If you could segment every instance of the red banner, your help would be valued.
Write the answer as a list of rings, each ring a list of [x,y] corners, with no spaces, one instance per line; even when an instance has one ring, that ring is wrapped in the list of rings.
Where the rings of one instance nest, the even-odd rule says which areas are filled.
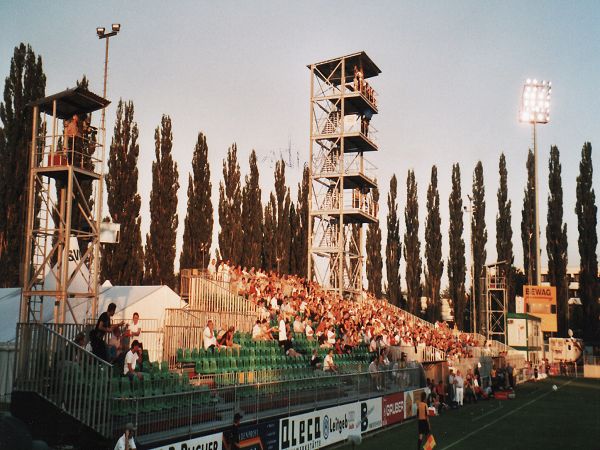
[[[400,422],[404,419],[404,393],[398,393],[390,395],[384,396],[382,399],[382,424],[385,428],[385,426]]]

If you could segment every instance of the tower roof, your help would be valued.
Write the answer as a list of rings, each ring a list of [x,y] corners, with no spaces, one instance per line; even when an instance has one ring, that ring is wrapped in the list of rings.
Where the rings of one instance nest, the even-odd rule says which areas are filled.
[[[77,87],[68,89],[53,95],[31,102],[28,106],[39,106],[39,110],[47,114],[52,114],[53,110],[53,103],[56,99],[56,116],[61,119],[66,119],[70,118],[75,114],[86,114],[104,108],[111,102],[81,87]]]
[[[362,68],[364,78],[368,78],[376,76],[382,72],[364,51],[355,53],[331,59],[315,63],[313,64],[322,73],[315,72],[319,77],[323,79],[333,72],[342,59],[345,59],[345,72],[347,80],[353,78],[354,74],[354,67]],[[307,66],[310,70],[312,64]],[[339,75],[337,79],[339,81]]]

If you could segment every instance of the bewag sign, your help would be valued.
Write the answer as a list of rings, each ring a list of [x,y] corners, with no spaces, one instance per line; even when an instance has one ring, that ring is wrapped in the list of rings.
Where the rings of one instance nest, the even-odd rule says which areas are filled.
[[[525,307],[525,312],[537,317],[541,318],[541,329],[545,332],[557,332],[556,299],[556,287],[552,286],[535,286],[527,285],[523,287],[523,295]]]

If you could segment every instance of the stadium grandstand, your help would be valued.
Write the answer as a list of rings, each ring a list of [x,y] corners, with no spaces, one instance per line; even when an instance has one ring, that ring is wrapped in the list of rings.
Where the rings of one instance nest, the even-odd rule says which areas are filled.
[[[236,414],[241,414],[246,422],[257,422],[386,396],[417,392],[427,387],[427,381],[447,379],[450,368],[475,374],[483,391],[491,386],[494,369],[511,363],[517,377],[528,377],[524,358],[499,342],[486,341],[483,336],[461,332],[441,323],[431,324],[364,292],[357,301],[342,297],[302,278],[240,267],[223,262],[216,268],[182,271],[181,293],[187,305],[180,309],[167,309],[163,327],[161,360],[151,362],[147,349],[138,363],[141,377],[123,377],[123,365],[107,363],[73,342],[78,332],[88,332],[92,325],[51,326],[38,324],[19,324],[19,339],[32,339],[34,354],[18,354],[13,399],[17,415],[31,417],[31,394],[60,409],[91,433],[91,440],[113,440],[119,437],[127,423],[137,424],[137,440],[149,447],[227,429]],[[48,409],[47,404],[32,423],[43,426]],[[27,405],[27,412],[19,411],[19,405]]]

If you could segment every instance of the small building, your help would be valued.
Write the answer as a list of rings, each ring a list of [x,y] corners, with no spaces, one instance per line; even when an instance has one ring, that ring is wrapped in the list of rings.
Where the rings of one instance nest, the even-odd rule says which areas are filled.
[[[543,336],[541,326],[541,319],[535,316],[525,313],[509,313],[507,315],[507,333],[508,345],[518,351],[525,355],[526,359],[534,363],[538,363],[543,357]]]

